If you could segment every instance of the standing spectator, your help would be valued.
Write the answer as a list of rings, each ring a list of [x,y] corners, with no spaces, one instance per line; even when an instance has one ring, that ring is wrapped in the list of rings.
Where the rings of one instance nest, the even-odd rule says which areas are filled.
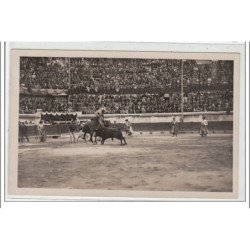
[[[115,120],[113,123],[113,124],[112,128],[116,129],[117,128],[117,124]]]
[[[175,118],[175,116],[173,116],[173,119],[171,123],[171,127],[170,132],[172,135],[172,137],[176,136],[177,138],[178,130],[178,123]]]
[[[84,131],[83,133],[84,123],[83,121],[80,121],[79,130],[77,141],[78,143],[79,138],[81,138],[85,140],[84,134],[86,133]]]
[[[208,120],[207,122],[205,115],[204,117],[203,115],[202,120],[200,128],[200,134],[202,137],[207,136],[208,132]]]
[[[46,131],[45,126],[43,122],[43,121],[42,119],[39,123],[38,128],[37,126],[38,131],[38,135],[39,135],[40,142],[45,142],[46,140]]]
[[[21,134],[20,132],[21,137],[20,138],[20,142],[23,142],[23,137],[26,138],[27,142],[29,143],[30,142],[28,136],[28,129],[25,123],[23,121],[20,126],[20,130]]]
[[[73,120],[72,120],[70,125],[69,126],[70,140],[71,144],[72,142],[75,143],[76,143],[75,133],[76,129],[75,121]]]
[[[131,121],[130,123],[128,119],[125,119],[125,131],[127,134],[127,135],[131,136],[133,132]]]

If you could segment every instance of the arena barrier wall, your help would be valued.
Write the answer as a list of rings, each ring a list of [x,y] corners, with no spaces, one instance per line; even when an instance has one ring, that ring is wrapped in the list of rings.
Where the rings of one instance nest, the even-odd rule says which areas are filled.
[[[117,127],[123,129],[124,127],[125,119],[128,119],[132,124],[133,129],[135,132],[158,131],[166,132],[170,130],[170,126],[173,116],[175,116],[177,121],[181,121],[181,113],[159,113],[157,114],[109,114],[105,115],[105,119],[110,120],[113,124],[115,120]],[[198,132],[202,118],[202,116],[205,116],[209,123],[208,127],[210,132],[226,132],[233,130],[233,114],[226,114],[226,112],[195,112],[190,113],[184,113],[183,122],[179,123],[179,133],[192,132]],[[20,114],[19,118],[22,122],[26,121],[35,123],[35,125],[28,125],[28,136],[37,136],[37,125],[40,121],[41,113],[37,113],[35,114]],[[68,124],[57,124],[55,125],[46,125],[46,129],[47,135],[56,136],[68,133]],[[78,112],[78,120],[82,120],[86,121],[91,119],[94,115],[84,115]]]
[[[181,113],[145,113],[143,114],[106,114],[104,118],[112,122],[116,121],[118,123],[124,123],[126,118],[134,124],[137,123],[150,123],[171,122],[174,115],[179,122],[181,118]],[[201,122],[202,116],[206,116],[208,121],[233,121],[233,113],[227,114],[226,111],[222,111],[216,112],[213,111],[209,112],[186,112],[183,114],[184,122]],[[28,121],[26,122],[31,122],[35,124],[38,124],[41,118],[41,112],[38,112],[34,114],[19,114],[19,121],[23,122]],[[84,114],[77,112],[78,120],[89,120],[94,117],[94,115]]]
[[[125,123],[125,119],[128,119],[132,124],[143,123],[149,123],[147,124],[156,123],[170,123],[172,120],[174,115],[177,121],[181,121],[181,114],[179,113],[146,113],[144,114],[109,114],[105,115],[105,120],[109,120],[113,123],[115,120],[117,124],[120,123]],[[205,116],[208,121],[233,121],[233,115],[232,113],[228,114],[225,112],[187,112],[183,114],[183,121],[186,122],[196,122],[200,123],[202,119],[202,116]],[[77,116],[79,120],[88,120],[95,116],[91,115],[88,115],[78,114],[78,116]]]

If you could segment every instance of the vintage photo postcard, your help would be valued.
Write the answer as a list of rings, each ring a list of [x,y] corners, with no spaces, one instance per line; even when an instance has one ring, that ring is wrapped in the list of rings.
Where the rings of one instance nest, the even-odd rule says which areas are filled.
[[[245,44],[212,44],[114,43],[58,44],[28,43],[14,44],[10,43],[7,49],[7,70],[6,74],[7,102],[7,128],[6,195],[7,199],[32,199],[133,200],[245,200],[245,126]]]

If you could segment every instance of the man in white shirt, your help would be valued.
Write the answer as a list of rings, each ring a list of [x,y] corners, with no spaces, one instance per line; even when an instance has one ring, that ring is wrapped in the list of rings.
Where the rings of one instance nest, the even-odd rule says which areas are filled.
[[[127,135],[131,136],[133,132],[131,121],[130,123],[128,119],[125,119],[125,130],[127,134]]]
[[[42,120],[39,122],[38,128],[37,126],[38,131],[38,135],[39,135],[40,142],[45,142],[46,140],[46,133],[45,126]]]

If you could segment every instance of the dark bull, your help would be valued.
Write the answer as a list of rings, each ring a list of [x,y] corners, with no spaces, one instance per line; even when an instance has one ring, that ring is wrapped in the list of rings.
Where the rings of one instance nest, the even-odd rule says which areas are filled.
[[[92,120],[87,122],[82,129],[83,134],[84,132],[84,138],[83,138],[86,142],[86,134],[90,134],[90,140],[93,144],[92,136],[93,137],[95,130],[99,127],[100,127],[98,120],[95,118],[93,119]],[[109,127],[110,126],[110,122],[106,120],[104,120],[104,125],[105,127]]]
[[[126,141],[122,134],[122,131],[118,129],[114,129],[105,127],[101,127],[95,130],[95,141],[97,144],[96,137],[100,137],[102,139],[101,142],[102,146],[104,144],[105,140],[111,138],[113,140],[115,138],[121,141],[121,145],[126,145],[127,145]],[[124,144],[123,143],[124,140]]]

